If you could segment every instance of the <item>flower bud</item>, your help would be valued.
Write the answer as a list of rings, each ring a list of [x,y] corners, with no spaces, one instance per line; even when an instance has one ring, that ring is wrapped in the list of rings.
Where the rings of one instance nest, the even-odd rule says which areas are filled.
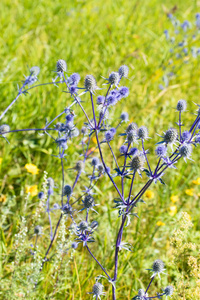
[[[93,75],[86,75],[84,83],[84,86],[87,91],[93,92],[97,87],[96,80]]]
[[[67,65],[65,61],[65,60],[60,59],[60,60],[57,61],[57,66],[56,64],[57,69],[57,73],[63,72],[61,73],[66,72],[67,68]]]
[[[129,68],[125,65],[122,65],[119,69],[119,71],[118,72],[121,77],[128,77]]]
[[[64,196],[68,196],[72,193],[72,189],[70,185],[66,185],[65,184],[64,189],[63,193],[64,191]]]

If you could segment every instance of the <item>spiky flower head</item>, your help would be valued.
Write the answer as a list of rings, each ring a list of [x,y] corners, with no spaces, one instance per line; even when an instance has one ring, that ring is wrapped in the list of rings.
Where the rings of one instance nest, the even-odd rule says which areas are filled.
[[[81,221],[79,224],[78,229],[82,231],[89,229],[88,228],[88,223],[85,221]]]
[[[148,131],[147,127],[143,126],[142,126],[138,129],[137,134],[138,138],[144,140],[148,138]]]
[[[68,80],[70,84],[70,85],[74,85],[77,86],[80,80],[80,75],[77,73],[73,73],[69,78]]]
[[[35,226],[34,230],[34,234],[39,236],[40,235],[42,234],[42,227],[38,225],[36,226]]]
[[[71,247],[73,249],[77,249],[78,245],[78,243],[76,242],[72,242]]]
[[[109,142],[113,139],[114,135],[110,130],[105,133],[105,138],[107,142]]]
[[[109,112],[107,108],[106,110],[105,108],[101,103],[97,108],[99,112],[99,118],[102,119],[103,117],[104,121],[106,118],[107,120],[109,116]]]
[[[130,163],[131,170],[132,169],[135,171],[137,171],[143,168],[144,164],[144,157],[141,155],[138,154],[134,155]]]
[[[112,72],[109,76],[108,80],[111,85],[113,85],[117,86],[120,79],[119,73],[115,72]]]
[[[84,162],[82,161],[78,161],[75,166],[75,170],[79,172],[83,171],[84,169]]]
[[[104,170],[104,166],[102,164],[98,164],[97,167],[98,172],[102,173]]]
[[[94,198],[90,195],[86,195],[83,201],[84,207],[87,209],[89,209],[93,207],[94,205]]]
[[[93,157],[91,163],[92,166],[96,167],[99,163],[99,159],[97,157]]]
[[[66,72],[67,68],[67,64],[66,64],[65,60],[59,59],[61,60],[58,60],[56,65],[57,71],[57,73],[61,73]]]
[[[156,153],[158,157],[164,157],[166,155],[167,151],[167,147],[164,145],[160,145],[156,148],[155,153]]]
[[[38,199],[41,199],[39,200],[43,199],[44,195],[44,192],[42,191],[38,193]]]
[[[164,269],[165,271],[164,266],[164,262],[162,260],[158,259],[154,261],[152,267],[152,271],[154,272],[152,276],[153,277],[157,275],[157,273],[160,279],[160,273],[163,273]]]
[[[127,133],[131,131],[135,131],[136,133],[138,126],[137,128],[137,124],[133,123],[130,123],[127,128],[126,130],[126,134]]]
[[[95,228],[96,230],[99,224],[97,221],[93,221],[90,225],[90,227],[94,230]]]
[[[129,70],[128,66],[124,65],[123,65],[119,68],[118,72],[121,77],[128,77],[128,74]]]
[[[64,191],[64,196],[68,196],[72,193],[72,189],[70,185],[66,185],[65,184],[64,189],[63,193]]]
[[[142,289],[139,289],[138,292],[138,296],[137,294],[138,298],[136,299],[140,300],[144,300],[147,299],[148,295],[149,294],[145,293],[146,292]]]
[[[184,131],[182,134],[182,140],[184,141],[188,141],[191,137],[191,133],[188,131]]]
[[[135,142],[136,140],[136,132],[134,130],[130,130],[127,134],[127,140],[129,144]]]
[[[85,135],[89,132],[88,131],[87,127],[83,126],[81,129],[81,133],[84,135]]]
[[[62,209],[64,213],[65,214],[69,214],[70,216],[72,212],[72,208],[71,205],[67,203],[68,204],[65,204],[62,208]]]
[[[167,144],[171,144],[175,143],[178,137],[178,133],[176,129],[175,128],[171,128],[167,130],[164,135],[164,142]]]
[[[165,295],[167,296],[171,296],[173,294],[173,290],[174,290],[173,286],[167,286],[164,290]]]
[[[123,86],[119,88],[119,93],[121,97],[122,98],[126,98],[129,94],[129,89],[127,87]]]
[[[84,86],[87,91],[92,92],[97,89],[96,79],[95,79],[93,75],[86,75],[84,82]]]
[[[128,148],[126,145],[122,145],[119,150],[121,154],[125,154],[127,152]]]
[[[177,106],[177,111],[182,112],[186,110],[187,106],[187,102],[184,100],[182,99],[178,101]]]
[[[4,124],[0,126],[0,134],[3,134],[9,131],[10,131],[10,126],[6,124]]]
[[[38,76],[40,72],[40,68],[37,66],[35,66],[31,68],[30,71],[30,72],[32,76],[36,76],[37,77]]]
[[[105,97],[101,95],[100,94],[97,98],[97,100],[96,100],[98,105],[103,104],[105,100]]]
[[[104,294],[103,291],[103,285],[101,283],[97,282],[93,285],[93,290],[92,292],[97,298],[101,298],[99,297]]]
[[[128,113],[126,112],[122,112],[120,117],[121,121],[127,122],[129,117]]]
[[[49,188],[53,189],[54,187],[54,182],[53,178],[49,177],[48,179],[47,177],[47,183]]]
[[[181,147],[180,145],[179,152],[179,154],[186,159],[190,157],[192,152],[192,146],[189,144],[184,143]]]

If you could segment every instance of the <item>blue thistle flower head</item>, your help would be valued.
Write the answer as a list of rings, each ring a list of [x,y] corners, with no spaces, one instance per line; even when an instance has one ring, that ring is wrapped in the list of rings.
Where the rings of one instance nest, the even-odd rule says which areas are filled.
[[[186,142],[186,141],[190,140],[191,136],[191,133],[188,131],[184,131],[182,134],[182,141]]]
[[[167,147],[164,145],[160,145],[156,148],[155,152],[157,156],[162,158],[163,157],[166,155],[167,151]]]
[[[98,105],[103,104],[105,100],[105,97],[100,95],[100,96],[97,97],[97,101],[96,99]]]
[[[119,68],[118,72],[121,78],[122,77],[128,77],[129,70],[128,66],[124,65],[123,65]]]
[[[71,114],[68,114],[66,117],[66,122],[69,123],[73,122],[74,118],[75,117]]]
[[[126,145],[122,145],[119,150],[121,154],[123,154],[127,153],[128,147]]]
[[[97,166],[99,163],[99,159],[97,157],[93,157],[91,163],[92,166]]]
[[[38,193],[38,199],[40,199],[40,200],[44,198],[44,191],[43,193],[42,191]]]
[[[72,85],[77,86],[80,80],[80,75],[77,73],[73,73],[68,79],[69,84]]]
[[[73,242],[71,245],[72,250],[73,249],[77,249],[78,245],[78,243],[77,242]]]
[[[107,142],[109,142],[113,139],[114,135],[113,134],[110,130],[105,133],[105,138]]]
[[[109,76],[108,81],[111,85],[115,85],[117,88],[120,78],[120,76],[118,72],[112,72]]]
[[[138,128],[137,134],[138,138],[143,140],[148,139],[148,131],[147,127],[143,126],[139,127],[141,128]]]
[[[130,121],[129,120],[129,116],[127,112],[122,112],[120,116],[121,121],[126,122]]]
[[[180,146],[179,150],[179,154],[182,155],[180,156],[184,158],[184,160],[189,159],[192,153],[192,148],[191,144],[185,143],[184,144]]]
[[[60,74],[67,71],[67,65],[65,61],[65,60],[60,59],[59,61],[58,59],[56,66],[58,76],[59,75],[62,75]]]
[[[74,85],[73,85],[69,87],[69,92],[72,94],[77,94],[77,87]]]
[[[113,127],[114,128],[110,128],[110,130],[113,134],[113,137],[116,133],[116,129]]]
[[[167,296],[172,296],[174,288],[172,287],[174,286],[167,286],[164,290],[164,294]]]
[[[107,98],[107,100],[108,106],[112,106],[116,104],[117,102],[116,96],[109,95]]]
[[[187,102],[184,100],[182,99],[178,101],[177,106],[177,111],[182,112],[186,110],[187,106]]]
[[[119,90],[119,94],[120,94],[122,98],[126,98],[129,94],[129,89],[126,87],[120,87]]]
[[[130,149],[128,155],[131,156],[138,154],[138,149],[134,147]]]

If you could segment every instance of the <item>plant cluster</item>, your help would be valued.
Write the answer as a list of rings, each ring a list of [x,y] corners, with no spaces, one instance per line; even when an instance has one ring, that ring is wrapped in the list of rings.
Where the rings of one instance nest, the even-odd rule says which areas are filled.
[[[129,96],[129,88],[120,85],[122,81],[128,77],[129,68],[124,64],[115,72],[111,72],[108,78],[104,78],[106,89],[99,87],[93,75],[87,75],[84,80],[84,85],[79,87],[80,77],[76,72],[67,77],[67,63],[61,59],[56,64],[56,76],[50,84],[57,86],[64,85],[66,89],[65,93],[72,99],[72,103],[56,116],[42,128],[29,128],[12,130],[12,124],[0,124],[0,136],[9,142],[9,133],[15,132],[38,131],[49,136],[56,147],[55,157],[60,160],[62,171],[61,177],[60,202],[54,202],[54,196],[57,187],[52,177],[46,177],[43,190],[38,193],[39,203],[37,214],[41,218],[38,225],[36,221],[34,229],[35,243],[30,245],[29,257],[32,261],[32,270],[36,270],[34,278],[30,276],[32,284],[32,291],[36,289],[40,283],[39,278],[46,264],[50,263],[53,258],[51,252],[59,235],[57,247],[57,259],[61,261],[64,254],[69,251],[74,254],[81,243],[104,273],[98,277],[91,293],[97,300],[104,294],[103,286],[100,282],[103,278],[108,280],[112,287],[112,300],[117,299],[116,292],[120,251],[131,251],[131,245],[123,240],[123,234],[125,227],[129,226],[133,218],[138,216],[136,212],[136,206],[146,204],[142,199],[144,194],[152,184],[158,182],[164,184],[163,176],[168,169],[176,168],[179,160],[191,160],[193,150],[200,142],[200,105],[197,104],[197,111],[192,125],[183,130],[182,115],[187,110],[187,102],[182,99],[177,102],[176,108],[178,115],[177,128],[170,128],[160,135],[151,160],[145,143],[150,138],[148,128],[132,122],[126,125],[129,121],[129,116],[127,112],[123,112],[113,121],[118,122],[113,126],[110,117],[115,106]],[[95,237],[96,231],[99,225],[95,218],[96,213],[98,213],[98,203],[95,194],[95,188],[100,180],[107,180],[111,182],[116,195],[110,206],[117,210],[121,225],[116,229],[115,254],[113,260],[114,274],[104,266],[91,250],[90,244],[96,242]],[[162,292],[152,296],[149,295],[149,289],[156,275],[160,275],[165,270],[163,261],[158,259],[153,262],[152,270],[153,274],[146,290],[140,289],[134,299],[147,300],[171,296],[174,288],[170,285],[164,288]],[[1,121],[7,112],[20,96],[27,93],[35,87],[46,85],[42,84],[32,86],[37,80],[40,71],[39,67],[32,67],[22,86],[18,91],[18,95],[0,116]],[[74,165],[71,169],[74,178],[72,186],[65,181],[68,147],[72,142],[77,144],[79,140],[82,149],[79,159],[74,161]],[[49,226],[49,246],[44,254],[38,251],[38,244],[43,234],[41,215],[43,210],[48,218]],[[27,233],[27,222],[24,217],[23,226],[16,237],[15,249],[24,244],[23,236]],[[85,117],[85,122],[81,128],[76,121],[75,105],[79,107]],[[134,185],[137,176],[144,177],[147,181],[141,189]],[[117,153],[113,151],[112,142],[120,137],[123,141]],[[115,168],[108,164],[104,152],[109,149]],[[84,109],[84,100],[87,96],[91,104],[91,115]],[[85,189],[81,189],[81,193],[76,191],[83,176]],[[94,136],[96,141],[96,148],[90,146]],[[26,168],[31,168],[32,172],[37,172],[37,168],[30,165]],[[20,264],[16,251],[15,264]],[[59,216],[54,226],[56,213],[59,212]],[[65,222],[70,221],[69,227]],[[95,154],[98,149],[98,156]],[[94,99],[98,91],[98,96]],[[58,122],[59,117],[62,121]]]

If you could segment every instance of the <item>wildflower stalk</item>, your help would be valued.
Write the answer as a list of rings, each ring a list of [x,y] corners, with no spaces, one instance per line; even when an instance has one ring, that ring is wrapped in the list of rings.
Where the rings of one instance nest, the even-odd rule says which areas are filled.
[[[101,264],[95,257],[92,253],[88,246],[86,244],[86,247],[88,251],[93,258],[98,264],[101,268],[108,278],[110,281],[111,279],[111,277],[110,277],[105,269]]]

